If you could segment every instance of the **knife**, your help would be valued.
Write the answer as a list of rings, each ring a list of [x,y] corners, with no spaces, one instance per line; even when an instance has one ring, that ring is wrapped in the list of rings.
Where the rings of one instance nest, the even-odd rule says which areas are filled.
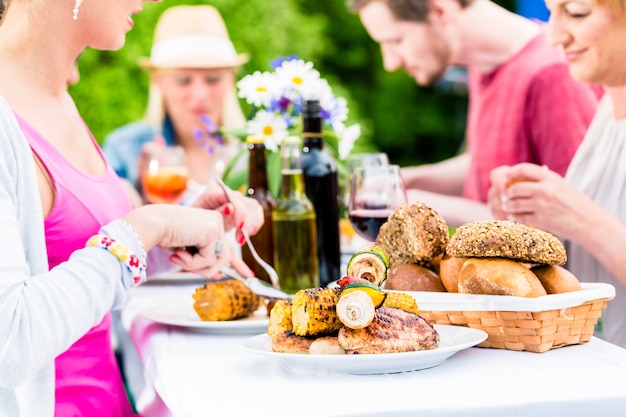
[[[290,299],[294,296],[284,292],[274,287],[270,284],[257,278],[258,277],[245,278],[232,268],[227,266],[224,266],[219,269],[223,274],[244,283],[253,293],[267,298],[280,299]]]

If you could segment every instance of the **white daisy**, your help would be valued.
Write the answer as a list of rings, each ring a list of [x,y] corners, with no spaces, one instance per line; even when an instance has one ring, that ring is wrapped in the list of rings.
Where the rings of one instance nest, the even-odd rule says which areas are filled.
[[[256,114],[254,119],[250,120],[247,124],[247,131],[250,135],[258,137],[263,137],[265,142],[265,148],[273,152],[277,151],[280,143],[282,139],[288,136],[287,125],[283,117],[272,112],[261,110]]]
[[[280,93],[281,88],[279,84],[278,79],[275,73],[255,71],[252,75],[247,75],[240,80],[237,84],[239,97],[245,99],[248,103],[258,107],[264,106],[266,107],[270,106],[271,101],[277,97]]]
[[[348,127],[347,127],[341,122],[333,123],[333,130],[337,135],[339,139],[338,144],[338,153],[339,159],[343,160],[347,158],[354,146],[354,144],[361,134],[361,128],[359,124],[354,124]]]
[[[301,90],[302,100],[315,99],[320,100],[320,105],[325,108],[323,103],[334,98],[331,87],[325,79],[321,78],[316,80],[312,80],[305,85],[302,86]]]
[[[285,90],[288,98],[293,99],[299,96],[304,89],[307,89],[309,84],[317,81],[320,77],[319,72],[313,68],[313,64],[310,62],[306,62],[300,59],[284,61],[280,67],[276,68],[275,72],[281,84]]]

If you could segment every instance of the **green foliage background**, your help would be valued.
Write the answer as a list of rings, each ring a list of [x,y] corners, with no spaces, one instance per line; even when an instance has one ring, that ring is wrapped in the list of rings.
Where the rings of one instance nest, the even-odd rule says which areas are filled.
[[[137,64],[137,57],[149,55],[154,27],[159,16],[165,8],[178,4],[212,4],[222,12],[236,50],[250,54],[251,59],[240,71],[240,77],[256,70],[270,70],[270,62],[279,56],[296,55],[312,62],[332,86],[335,94],[348,98],[351,122],[362,123],[363,137],[357,142],[355,151],[380,150],[388,153],[392,162],[404,165],[437,161],[456,154],[462,144],[467,100],[465,94],[433,87],[427,88],[418,87],[412,79],[402,71],[390,73],[384,71],[378,46],[369,37],[356,16],[347,10],[345,0],[209,0],[166,0],[161,3],[146,3],[142,13],[133,17],[136,26],[128,33],[126,45],[119,51],[86,50],[79,62],[81,80],[70,91],[88,125],[100,143],[112,129],[143,117],[147,98],[148,76]],[[501,2],[504,6],[512,9],[512,1]]]

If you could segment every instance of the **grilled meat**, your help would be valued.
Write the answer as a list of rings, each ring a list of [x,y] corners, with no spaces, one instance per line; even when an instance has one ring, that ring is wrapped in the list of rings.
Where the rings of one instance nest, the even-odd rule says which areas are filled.
[[[338,337],[339,344],[344,348],[347,354],[369,354],[403,352],[436,349],[439,345],[439,335],[432,325],[420,316],[397,308],[389,307],[381,307],[376,310],[375,318],[367,327],[360,329],[353,329],[346,327],[341,328]]]
[[[274,335],[271,339],[272,352],[289,353],[308,354],[310,345],[312,344],[315,338],[304,337],[295,335],[291,330]]]

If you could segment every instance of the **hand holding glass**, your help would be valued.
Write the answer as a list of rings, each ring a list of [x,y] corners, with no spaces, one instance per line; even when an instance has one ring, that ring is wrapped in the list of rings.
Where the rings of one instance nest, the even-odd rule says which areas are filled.
[[[186,165],[185,153],[183,148],[179,146],[159,146],[150,150],[149,158],[145,166],[145,170],[142,174],[142,186],[144,194],[147,200],[152,203],[169,203],[176,204],[181,202],[187,188],[187,184],[189,177],[189,171]]]
[[[387,166],[368,166],[356,168],[352,174],[348,212],[351,223],[358,234],[369,241],[375,241],[381,226],[386,222],[388,217],[397,207],[407,204],[406,194],[398,165],[389,165]]]

